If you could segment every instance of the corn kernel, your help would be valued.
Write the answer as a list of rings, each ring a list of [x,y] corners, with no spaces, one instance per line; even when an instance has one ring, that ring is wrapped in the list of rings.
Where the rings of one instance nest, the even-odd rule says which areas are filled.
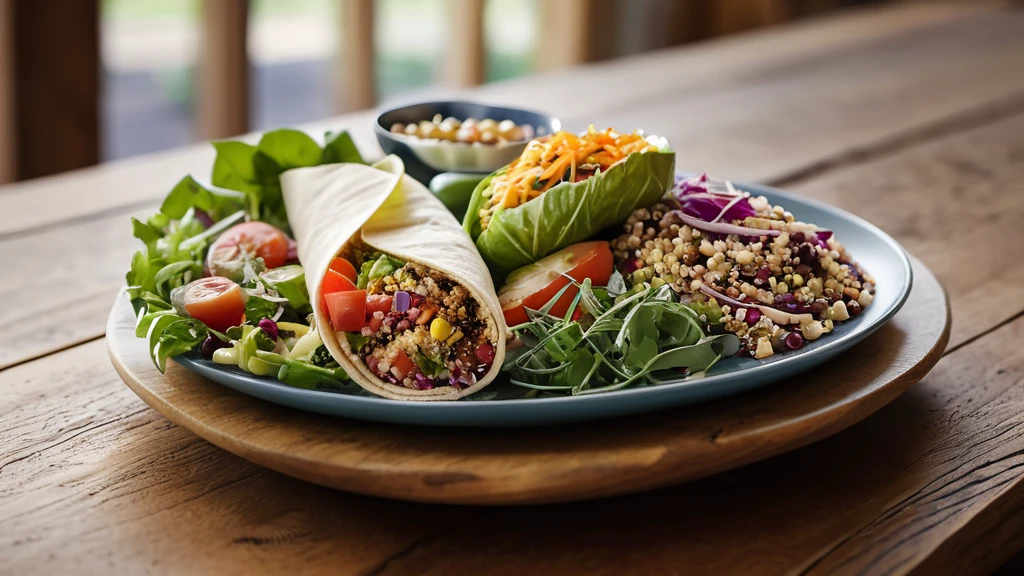
[[[444,319],[439,317],[434,319],[431,323],[430,328],[430,333],[433,338],[437,340],[445,340],[452,335],[453,329],[449,322]]]
[[[464,335],[460,330],[456,330],[447,340],[445,344],[452,345],[461,339]]]

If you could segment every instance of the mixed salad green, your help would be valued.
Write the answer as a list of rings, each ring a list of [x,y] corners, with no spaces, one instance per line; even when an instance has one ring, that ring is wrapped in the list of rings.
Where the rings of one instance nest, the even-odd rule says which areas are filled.
[[[165,198],[158,212],[145,221],[132,218],[133,234],[145,247],[134,254],[127,277],[127,293],[137,314],[136,336],[147,339],[153,363],[163,372],[168,358],[199,348],[205,357],[260,375],[273,376],[295,387],[318,388],[343,385],[348,377],[327,352],[312,321],[311,304],[302,267],[297,262],[294,243],[288,237],[289,227],[278,176],[290,168],[340,162],[364,163],[348,132],[327,133],[323,147],[302,131],[283,129],[265,133],[256,145],[240,141],[221,141],[212,143],[217,152],[209,184],[189,175],[176,184]]]
[[[527,309],[529,321],[512,328],[524,345],[507,354],[504,369],[510,373],[512,383],[537,390],[585,395],[656,383],[652,376],[658,371],[673,370],[694,377],[708,370],[722,357],[735,354],[738,349],[737,338],[724,334],[705,336],[699,312],[676,299],[668,285],[638,285],[628,292],[621,275],[616,271],[605,287],[594,287],[589,277],[578,283],[573,280],[539,310]],[[552,308],[570,288],[577,293],[563,316],[551,315]]]

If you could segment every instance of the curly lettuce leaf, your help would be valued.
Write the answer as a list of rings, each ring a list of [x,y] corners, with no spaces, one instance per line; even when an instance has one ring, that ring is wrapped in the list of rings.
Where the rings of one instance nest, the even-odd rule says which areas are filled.
[[[484,231],[480,224],[479,212],[486,202],[485,194],[494,177],[502,173],[504,168],[481,182],[474,191],[464,222],[464,228],[474,239],[483,258],[494,271],[503,274],[539,259],[561,248],[591,237],[605,228],[625,221],[633,211],[656,202],[673,184],[675,153],[662,151],[634,154],[605,172],[578,183],[564,182],[553,187],[542,195],[519,206],[497,211]]]

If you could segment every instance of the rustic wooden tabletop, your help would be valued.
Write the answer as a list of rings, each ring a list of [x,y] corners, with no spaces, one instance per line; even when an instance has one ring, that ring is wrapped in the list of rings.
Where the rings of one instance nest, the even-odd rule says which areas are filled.
[[[670,138],[681,166],[738,180],[770,183],[848,210],[880,226],[934,271],[949,292],[954,324],[946,354],[926,378],[877,414],[822,442],[718,476],[640,495],[566,505],[520,508],[458,508],[386,501],[329,490],[259,468],[171,424],[128,390],[111,367],[103,340],[104,323],[134,249],[127,216],[148,214],[181,174],[208,172],[213,150],[204,145],[0,188],[0,304],[0,573],[287,572],[314,570],[364,574],[451,573],[667,573],[984,573],[1002,564],[1024,546],[1024,268],[1017,264],[1024,227],[1024,10],[995,4],[927,4],[856,11],[757,33],[479,88],[465,97],[550,110],[572,131],[593,125],[643,128]],[[323,121],[309,128],[348,126],[366,151],[377,151],[370,129],[372,112]]]

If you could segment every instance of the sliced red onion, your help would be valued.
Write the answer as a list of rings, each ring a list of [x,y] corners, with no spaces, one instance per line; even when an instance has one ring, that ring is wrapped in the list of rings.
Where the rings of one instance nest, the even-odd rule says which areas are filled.
[[[778,230],[764,230],[724,223],[711,223],[691,216],[679,210],[678,214],[685,223],[693,228],[708,232],[726,235],[734,234],[734,235],[751,237],[770,236],[779,236],[782,232]]]
[[[722,294],[705,284],[701,284],[700,290],[706,294],[718,300],[719,304],[727,304],[736,308],[756,309],[776,323],[781,325],[792,324],[798,325],[814,319],[810,314],[793,314],[770,307],[750,302],[743,302],[729,297]]]
[[[406,312],[410,307],[411,299],[409,293],[404,291],[396,291],[394,298],[394,310],[400,312]]]
[[[428,377],[421,373],[417,372],[414,376],[415,381],[418,389],[425,390],[434,388],[435,384],[434,379]]]

